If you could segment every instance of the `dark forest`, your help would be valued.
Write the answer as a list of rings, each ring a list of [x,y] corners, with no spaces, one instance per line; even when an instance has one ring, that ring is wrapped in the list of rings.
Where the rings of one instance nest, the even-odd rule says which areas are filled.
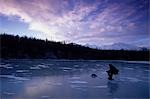
[[[130,50],[104,50],[94,49],[80,45],[73,43],[66,44],[65,42],[59,42],[44,40],[33,38],[29,38],[25,36],[23,37],[19,37],[17,34],[17,36],[5,34],[0,34],[0,44],[1,58],[7,59],[11,59],[15,58],[20,59],[26,59],[30,58],[35,59],[74,59],[84,59],[103,60],[149,60],[149,51],[147,50],[136,51]]]

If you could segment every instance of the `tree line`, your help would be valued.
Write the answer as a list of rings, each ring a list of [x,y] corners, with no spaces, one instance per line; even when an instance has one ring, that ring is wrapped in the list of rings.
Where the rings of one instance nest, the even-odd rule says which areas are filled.
[[[25,36],[23,37],[5,34],[0,34],[0,48],[1,54],[0,52],[0,57],[5,59],[14,58],[20,59],[25,58],[31,58],[36,59],[41,58],[64,59],[87,59],[106,60],[149,60],[149,51],[147,50],[140,51],[118,50],[106,50],[94,49],[80,45],[73,43],[71,43],[67,44],[63,42],[59,42],[44,40],[34,38],[30,38]]]

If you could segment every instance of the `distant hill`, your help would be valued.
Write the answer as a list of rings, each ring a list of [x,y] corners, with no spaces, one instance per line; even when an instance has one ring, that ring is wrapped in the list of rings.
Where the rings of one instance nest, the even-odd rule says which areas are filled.
[[[111,45],[105,45],[100,48],[105,49],[110,49],[113,50],[111,49],[119,50],[123,50],[121,49],[126,50],[141,50],[141,48],[130,44],[120,43],[115,43]]]
[[[4,34],[0,34],[0,42],[1,46],[0,49],[1,53],[1,57],[0,58],[6,58],[4,59],[12,58],[16,58],[20,59],[25,58],[43,58],[62,59],[87,59],[106,60],[149,60],[149,51],[147,50],[138,51],[120,50],[101,50],[87,47],[83,46],[73,43],[66,44],[63,42],[56,42],[52,41],[44,40],[33,38],[29,38],[25,36],[23,37],[16,36],[12,35]]]
[[[100,45],[102,46],[92,45],[86,44],[85,46],[92,48],[94,48],[104,50],[150,50],[149,48],[143,47],[139,47],[134,45],[123,43],[113,43],[115,44],[107,45]]]

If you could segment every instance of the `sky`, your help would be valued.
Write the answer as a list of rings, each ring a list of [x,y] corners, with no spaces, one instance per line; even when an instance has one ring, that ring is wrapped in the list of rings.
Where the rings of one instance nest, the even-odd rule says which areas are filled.
[[[84,45],[86,44],[99,46],[103,45],[107,45],[115,43],[123,43],[130,44],[138,46],[146,46],[144,47],[150,46],[149,32],[148,30],[150,26],[150,21],[148,20],[149,16],[148,17],[149,7],[149,0],[0,0],[0,33],[4,33],[23,36],[25,35],[29,37],[34,37],[42,39],[46,39],[50,40],[59,41],[71,42]]]

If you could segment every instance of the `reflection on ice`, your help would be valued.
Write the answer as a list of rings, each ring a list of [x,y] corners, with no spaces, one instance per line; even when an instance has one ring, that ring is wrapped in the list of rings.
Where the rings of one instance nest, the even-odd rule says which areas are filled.
[[[114,82],[108,81],[107,85],[109,90],[110,95],[112,95],[117,92],[117,91],[119,87],[119,86],[118,82]]]

